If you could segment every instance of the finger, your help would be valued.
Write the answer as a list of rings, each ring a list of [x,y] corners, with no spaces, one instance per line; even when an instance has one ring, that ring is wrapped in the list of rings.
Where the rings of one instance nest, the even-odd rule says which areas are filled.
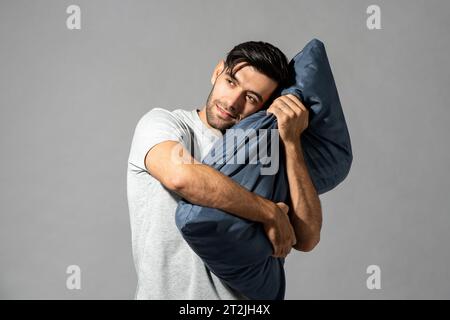
[[[295,118],[295,113],[286,106],[277,105],[273,107],[277,110],[276,112],[276,116],[279,124],[282,124],[287,122],[288,120],[293,118],[294,116]]]
[[[282,96],[285,98],[284,100],[296,113],[298,115],[302,112],[308,112],[308,110],[301,102],[296,96],[291,95]]]
[[[274,255],[275,258],[279,258],[282,257],[282,253],[283,252],[279,251]]]
[[[279,258],[284,258],[286,255],[286,248],[282,247],[284,248],[281,248],[279,256]]]
[[[272,114],[273,112],[273,108],[274,110],[273,105],[273,103],[266,111],[267,114]]]
[[[288,213],[289,209],[289,207],[286,203],[282,202],[277,202],[277,205],[281,208],[283,212]]]
[[[277,113],[279,113],[279,108],[276,107],[276,104],[272,104],[267,110],[266,113],[274,114],[276,116]]]
[[[290,110],[294,111],[294,109],[298,109],[298,108],[294,106],[292,106],[288,105],[292,103],[292,102],[284,96],[280,96],[272,103],[271,107],[279,108],[281,105],[281,109],[292,109]]]
[[[273,257],[276,257],[276,251],[274,250],[272,254]]]
[[[297,242],[297,240],[294,229],[293,230],[292,224],[290,229],[291,229],[292,242],[292,246],[294,246]]]
[[[274,105],[270,108],[272,109],[271,112],[273,114],[276,116],[278,122],[284,122],[286,117],[285,113],[284,113],[278,105]]]
[[[279,257],[281,253],[281,251],[279,247],[277,247],[276,251],[275,249],[274,255],[275,257]]]
[[[289,95],[285,95],[284,97],[289,100],[296,105],[296,106],[305,111],[309,111],[308,110],[301,100],[296,96],[291,94],[287,94]]]
[[[292,102],[281,100],[274,105],[274,106],[278,108],[283,112],[290,117],[293,117],[299,113],[300,111],[294,109],[299,109],[296,107],[288,104]]]

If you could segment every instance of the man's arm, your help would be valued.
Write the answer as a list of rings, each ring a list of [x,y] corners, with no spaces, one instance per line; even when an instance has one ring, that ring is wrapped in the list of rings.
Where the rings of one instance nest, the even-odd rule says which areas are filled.
[[[209,166],[196,161],[180,143],[173,141],[165,141],[154,146],[146,155],[145,164],[148,171],[168,189],[180,195],[191,203],[207,207],[217,208],[249,220],[262,223],[271,242],[274,247],[274,256],[285,257],[295,243],[295,235],[288,214],[288,207],[281,204],[276,204],[271,201],[249,191],[219,171]]]
[[[320,234],[322,223],[322,215],[321,204],[315,188],[310,178],[304,159],[300,143],[288,143],[284,144],[285,148],[287,173],[291,198],[291,202],[289,206],[291,210],[290,216],[297,239],[297,244],[293,247],[298,250],[307,252],[312,250],[320,241]]]
[[[320,240],[320,234],[322,223],[322,214],[320,200],[310,178],[304,161],[300,143],[300,137],[303,131],[307,128],[309,119],[309,111],[296,96],[290,94],[276,98],[266,112],[273,113],[277,118],[279,134],[285,148],[286,158],[286,164],[291,200],[290,208],[292,209],[290,215],[297,241],[294,248],[300,251],[310,251],[317,245]]]

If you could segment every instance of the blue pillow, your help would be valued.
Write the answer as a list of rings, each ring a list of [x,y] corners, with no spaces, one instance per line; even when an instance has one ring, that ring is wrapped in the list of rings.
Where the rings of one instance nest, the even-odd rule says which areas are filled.
[[[179,201],[176,213],[176,224],[182,235],[192,249],[201,257],[208,269],[232,288],[250,299],[271,300],[284,299],[285,287],[284,259],[272,257],[273,249],[261,224],[234,216],[218,209],[194,205],[183,199]],[[309,127],[302,133],[301,140],[306,165],[318,193],[329,191],[342,181],[348,174],[352,160],[350,140],[338,95],[323,43],[314,38],[290,63],[292,82],[280,92],[284,94],[292,93],[299,97],[310,111]],[[203,159],[203,163],[213,167],[251,191],[275,202],[286,202],[289,198],[288,182],[285,167],[283,144],[277,142],[278,135],[271,130],[277,128],[276,117],[261,110],[244,119],[227,131],[223,138],[216,143],[209,154]],[[258,151],[258,142],[267,141],[266,151],[276,149],[278,158],[268,154],[264,160],[271,159],[273,163],[267,163],[261,159],[255,163],[254,158]],[[278,170],[273,174],[267,174],[275,165]],[[249,132],[256,133],[256,140],[249,136]],[[239,155],[244,157],[246,161],[236,161]]]
[[[313,183],[318,193],[322,194],[332,189],[345,179],[350,170],[353,158],[350,138],[334,79],[323,42],[313,38],[290,62],[291,82],[285,89],[281,90],[281,95],[293,94],[297,96],[308,109],[310,114],[308,128],[301,134],[301,141],[308,170]]]

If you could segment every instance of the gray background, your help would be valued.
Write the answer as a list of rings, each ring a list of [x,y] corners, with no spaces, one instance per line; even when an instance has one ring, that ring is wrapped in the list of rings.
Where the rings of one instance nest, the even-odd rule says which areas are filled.
[[[137,282],[131,252],[129,217],[126,199],[126,165],[132,135],[138,119],[153,107],[194,109],[203,106],[210,89],[210,78],[214,65],[235,45],[246,40],[264,40],[278,46],[290,58],[315,36],[325,43],[339,91],[352,140],[354,163],[348,178],[334,190],[322,196],[324,220],[321,244],[311,253],[294,252],[287,259],[287,299],[391,299],[450,298],[449,202],[450,178],[449,125],[449,99],[450,2],[446,1],[185,1],[0,1],[0,195],[0,299],[132,299]],[[66,267],[73,264],[80,265],[82,272],[82,290],[66,290]],[[66,29],[66,9],[71,3],[81,6],[82,30]],[[382,30],[367,30],[366,9],[371,3],[381,6]],[[368,290],[366,268],[373,263],[381,268],[381,290]]]

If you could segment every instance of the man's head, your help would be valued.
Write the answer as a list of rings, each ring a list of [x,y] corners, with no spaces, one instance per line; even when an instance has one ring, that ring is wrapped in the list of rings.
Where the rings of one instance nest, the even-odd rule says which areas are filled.
[[[288,62],[286,57],[279,49],[268,43],[250,41],[235,46],[228,54],[225,61],[221,60],[217,65],[214,70],[211,80],[213,87],[208,97],[205,108],[207,121],[210,126],[216,129],[223,131],[237,123],[241,119],[246,117],[264,108],[269,101],[273,100],[273,95],[278,87],[286,82],[288,77]]]

